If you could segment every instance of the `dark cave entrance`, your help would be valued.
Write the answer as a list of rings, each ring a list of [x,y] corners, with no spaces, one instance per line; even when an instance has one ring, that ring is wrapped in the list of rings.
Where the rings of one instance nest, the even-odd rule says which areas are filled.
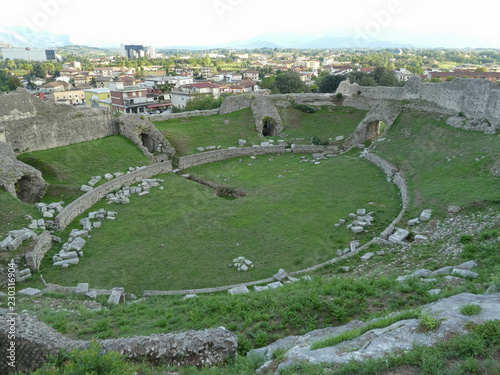
[[[145,133],[141,133],[140,138],[144,147],[150,152],[152,153],[156,150],[157,146],[156,143],[151,136]]]
[[[262,120],[263,124],[262,131],[262,135],[267,137],[270,136],[276,136],[277,134],[277,125],[276,120],[270,117],[266,117]]]

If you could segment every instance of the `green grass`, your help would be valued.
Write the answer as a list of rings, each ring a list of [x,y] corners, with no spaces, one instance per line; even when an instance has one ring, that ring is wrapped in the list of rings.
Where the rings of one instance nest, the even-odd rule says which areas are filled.
[[[385,328],[401,320],[414,319],[420,317],[420,312],[411,310],[398,313],[397,315],[391,316],[385,318],[381,318],[374,322],[368,324],[362,328],[346,331],[336,336],[318,341],[311,345],[311,350],[315,350],[323,348],[328,347],[334,346],[342,342],[346,341],[351,340],[358,337],[371,330]]]
[[[363,244],[380,233],[400,211],[400,201],[395,186],[387,182],[383,173],[374,166],[357,158],[345,156],[323,160],[322,164],[299,163],[300,155],[287,155],[258,157],[255,161],[247,158],[241,163],[236,159],[189,169],[189,173],[246,190],[249,194],[244,198],[229,200],[214,196],[212,190],[175,174],[164,175],[164,191],[154,189],[147,197],[132,197],[132,204],[109,206],[102,202],[93,207],[92,211],[102,208],[118,211],[117,218],[114,222],[104,222],[103,227],[93,231],[84,250],[85,254],[78,266],[63,271],[52,266],[51,255],[60,250],[60,245],[55,245],[42,264],[42,272],[47,282],[72,285],[83,280],[92,282],[92,287],[107,287],[122,286],[136,294],[148,289],[169,290],[199,288],[228,285],[271,277],[280,267],[289,272],[309,267],[335,258],[337,249],[347,248],[350,240],[359,239]],[[356,235],[344,227],[334,229],[334,224],[359,207],[375,212],[374,226],[362,235]],[[254,261],[255,268],[247,272],[238,272],[228,264],[239,255]],[[79,227],[77,218],[61,236],[65,239],[71,229]]]
[[[468,316],[477,315],[481,313],[482,308],[480,305],[474,304],[468,304],[460,307],[460,312],[464,315]]]
[[[478,205],[485,206],[500,202],[499,180],[489,172],[495,161],[500,160],[500,147],[498,147],[499,135],[486,135],[480,132],[475,132],[452,128],[431,114],[403,112],[387,134],[387,140],[377,144],[374,152],[404,171],[410,190],[411,199],[408,215],[419,215],[422,209],[431,208],[439,215],[443,215],[450,204],[468,208]]]
[[[197,147],[220,146],[224,148],[234,146],[238,146],[238,140],[243,139],[247,140],[247,145],[260,144],[264,139],[260,136],[256,130],[253,115],[251,109],[245,109],[240,111],[225,115],[203,116],[154,122],[155,126],[165,135],[170,143],[175,149],[178,156],[182,156],[197,153]],[[225,125],[224,121],[229,121],[229,125]]]
[[[281,138],[297,144],[310,144],[313,136],[319,137],[321,141],[328,141],[334,145],[336,136],[344,136],[345,139],[353,133],[357,126],[363,119],[368,111],[348,107],[320,107],[323,109],[311,114],[305,113],[297,109],[290,107],[284,108],[278,107],[280,115],[283,121],[284,129],[277,139]],[[328,111],[328,108],[332,109],[332,113]]]
[[[40,151],[29,152],[19,155],[18,159],[40,170],[45,180],[49,185],[47,192],[42,201],[47,202],[62,200],[68,203],[82,195],[80,188],[82,184],[87,184],[91,177],[100,174],[102,178],[106,173],[125,172],[131,167],[153,164],[127,137],[117,135],[91,141]],[[103,179],[100,184],[107,181]]]

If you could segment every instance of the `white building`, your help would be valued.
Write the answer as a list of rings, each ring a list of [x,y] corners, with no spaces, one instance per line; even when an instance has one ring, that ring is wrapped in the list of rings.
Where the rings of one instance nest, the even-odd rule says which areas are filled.
[[[51,49],[41,49],[19,48],[2,48],[2,53],[3,59],[7,59],[7,58],[12,60],[17,59],[30,61],[41,62],[50,61],[48,60],[55,61],[56,59],[55,50]]]

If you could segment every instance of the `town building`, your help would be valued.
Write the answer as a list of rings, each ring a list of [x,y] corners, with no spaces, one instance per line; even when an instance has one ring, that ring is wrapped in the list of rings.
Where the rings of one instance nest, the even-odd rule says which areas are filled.
[[[199,95],[212,95],[215,99],[219,98],[220,94],[220,89],[221,85],[215,83],[207,82],[201,82],[182,86],[170,92],[172,106],[174,106],[183,109],[185,108],[187,103],[195,97]]]
[[[98,88],[94,89],[88,89],[84,90],[85,104],[91,107],[102,107],[107,108],[111,110],[112,105],[111,100],[111,94],[109,88]]]
[[[131,45],[120,44],[121,55],[130,59],[132,59],[145,57],[156,58],[155,50],[154,46],[135,45],[129,44]]]
[[[137,86],[124,86],[124,82],[110,82],[109,86],[110,90],[112,110],[124,113],[137,113],[146,112],[148,104],[153,102],[153,100],[148,101],[145,87]]]
[[[8,59],[12,60],[17,59],[38,62],[55,61],[56,57],[55,50],[51,49],[38,49],[32,48],[26,47],[28,48],[2,48],[2,53],[3,59]]]
[[[65,91],[56,91],[52,93],[45,95],[45,98],[50,101],[54,102],[58,104],[79,105],[85,103],[85,96],[83,90],[69,90]]]

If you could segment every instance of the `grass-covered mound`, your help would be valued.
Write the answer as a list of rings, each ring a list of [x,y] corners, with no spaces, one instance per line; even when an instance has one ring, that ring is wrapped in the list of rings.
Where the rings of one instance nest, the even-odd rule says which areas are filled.
[[[409,186],[411,197],[409,215],[418,215],[423,208],[433,208],[436,213],[445,214],[448,206],[453,205],[464,207],[477,205],[486,206],[500,201],[500,178],[492,175],[491,168],[500,158],[499,136],[453,128],[445,123],[445,119],[432,114],[403,112],[388,133],[385,141],[378,143],[373,151],[403,171]]]
[[[132,197],[131,205],[108,205],[104,202],[92,207],[92,211],[102,208],[118,211],[117,218],[114,222],[105,221],[102,228],[93,230],[84,250],[85,255],[78,265],[65,270],[53,267],[49,254],[43,262],[42,271],[47,282],[70,285],[80,282],[91,282],[93,287],[109,288],[122,285],[128,292],[141,293],[144,289],[173,290],[221,286],[268,278],[282,268],[289,272],[309,267],[334,258],[338,249],[349,247],[349,240],[358,239],[363,243],[377,235],[397,216],[401,204],[396,187],[386,181],[385,175],[376,167],[356,157],[344,156],[323,160],[321,165],[299,162],[301,156],[287,154],[279,156],[261,156],[254,160],[246,158],[241,162],[237,159],[189,169],[189,173],[246,190],[247,196],[237,199],[225,199],[214,195],[212,190],[197,183],[173,174],[164,175],[164,190],[153,189],[147,197]],[[355,235],[344,227],[334,229],[334,224],[358,208],[374,211],[374,226],[362,235]],[[238,272],[228,265],[240,255],[254,262],[256,267],[247,272]],[[66,230],[63,237],[73,228],[79,227],[77,218]],[[52,252],[60,251],[60,245],[54,245]]]
[[[120,135],[116,135],[91,141],[46,150],[30,152],[19,155],[18,159],[40,170],[45,180],[49,184],[47,192],[43,198],[42,202],[49,202],[63,200],[67,204],[83,194],[80,190],[81,184],[87,184],[91,177],[99,174],[102,178],[106,173],[125,172],[131,167],[151,164],[150,160],[126,137]],[[104,178],[101,183],[105,182]]]
[[[335,138],[341,136],[347,137],[353,133],[357,126],[363,119],[368,111],[350,107],[334,106],[322,106],[320,110],[313,113],[307,113],[291,106],[285,108],[277,107],[283,121],[284,129],[280,136],[281,138],[297,144],[310,144],[313,138],[322,143],[326,143],[335,144]]]
[[[175,149],[178,156],[182,156],[197,153],[197,147],[220,146],[223,148],[234,146],[238,146],[238,139],[246,139],[248,144],[259,144],[262,140],[255,128],[254,120],[251,109],[245,109],[240,111],[225,115],[204,116],[176,119],[154,122],[156,127],[165,135],[170,143]],[[230,121],[227,125],[224,122]]]

